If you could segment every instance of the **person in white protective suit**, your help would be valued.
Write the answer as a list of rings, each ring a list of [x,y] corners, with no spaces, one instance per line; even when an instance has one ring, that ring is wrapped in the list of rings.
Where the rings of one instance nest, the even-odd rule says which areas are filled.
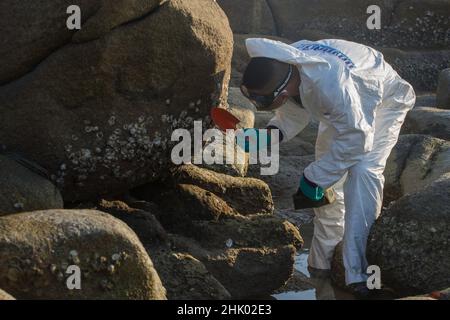
[[[382,205],[384,179],[383,174],[388,156],[397,141],[400,130],[407,113],[415,104],[415,94],[411,85],[400,77],[386,61],[381,53],[365,45],[342,40],[300,41],[290,45],[264,38],[253,38],[246,41],[247,50],[252,59],[244,74],[240,91],[261,110],[275,110],[276,115],[268,124],[268,129],[279,129],[281,143],[290,140],[303,130],[311,118],[321,121],[316,145],[316,160],[305,169],[299,185],[299,192],[312,201],[319,204],[315,206],[314,233],[308,263],[311,269],[329,270],[332,256],[336,245],[343,239],[343,257],[346,273],[346,283],[354,290],[366,290],[367,273],[366,244],[370,228],[380,212]],[[333,188],[337,200],[327,205],[323,204],[324,189]],[[248,139],[244,148],[249,150]]]

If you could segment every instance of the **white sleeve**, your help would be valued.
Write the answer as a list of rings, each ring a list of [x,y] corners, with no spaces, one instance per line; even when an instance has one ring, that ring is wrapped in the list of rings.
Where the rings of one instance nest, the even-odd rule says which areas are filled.
[[[339,89],[322,93],[323,101],[329,114],[327,118],[331,124],[337,131],[337,135],[334,139],[328,152],[324,154],[321,158],[310,164],[304,171],[305,177],[323,188],[327,188],[333,185],[342,178],[349,168],[359,162],[364,154],[372,150],[373,144],[374,128],[369,125],[362,110],[361,99],[352,81],[346,81],[340,85]]]
[[[300,133],[308,124],[310,120],[310,115],[308,111],[301,107],[289,102],[284,105],[275,111],[275,116],[269,121],[268,126],[273,126],[278,128],[281,132],[283,136],[282,143],[290,140]]]

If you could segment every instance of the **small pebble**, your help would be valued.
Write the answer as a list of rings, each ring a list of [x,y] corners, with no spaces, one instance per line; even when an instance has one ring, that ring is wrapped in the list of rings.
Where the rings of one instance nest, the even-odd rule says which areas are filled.
[[[114,274],[115,272],[115,266],[113,265],[109,265],[107,269],[110,274]]]
[[[78,252],[75,250],[71,250],[69,253],[70,256],[73,257],[78,256]]]
[[[19,274],[18,270],[14,268],[10,268],[9,270],[8,268],[7,276],[8,280],[10,280],[12,282],[16,282],[18,279]]]
[[[117,261],[120,260],[120,254],[116,253],[114,254],[113,254],[111,258],[112,258],[113,261]]]
[[[24,204],[20,202],[16,203],[15,202],[14,207],[17,209],[23,209],[24,208]]]
[[[57,275],[57,279],[58,281],[62,281],[64,278],[64,276],[62,272],[59,272]]]
[[[51,264],[50,267],[50,272],[53,274],[55,274],[57,270],[57,266],[55,264]]]

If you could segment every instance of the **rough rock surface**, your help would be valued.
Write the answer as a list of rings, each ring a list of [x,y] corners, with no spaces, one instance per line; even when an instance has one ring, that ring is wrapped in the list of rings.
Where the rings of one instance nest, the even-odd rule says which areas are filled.
[[[11,295],[0,289],[0,300],[15,300],[15,298],[11,296]]]
[[[257,215],[245,217],[239,216],[232,219],[226,219],[219,221],[195,221],[192,229],[185,230],[185,234],[202,243],[206,248],[223,248],[227,247],[227,241],[232,239],[232,246],[243,247],[254,247],[258,248],[268,246],[278,246],[291,244],[298,248],[302,247],[303,241],[297,228],[288,222],[272,216],[266,216]]]
[[[125,203],[121,201],[113,201],[101,200],[96,207],[97,210],[108,213],[116,218],[125,222],[136,234],[146,249],[150,246],[156,246],[163,245],[168,243],[168,235],[160,223],[152,212],[158,212],[156,207],[149,208],[137,209],[130,207]]]
[[[192,184],[209,191],[220,197],[231,207],[235,209],[241,214],[269,214],[273,212],[273,203],[271,193],[269,187],[263,181],[252,178],[245,178],[233,177],[218,173],[191,165],[184,165],[174,169],[172,179],[177,184]]]
[[[449,68],[442,70],[439,75],[438,85],[437,92],[437,103],[438,107],[446,109],[450,109],[450,68]]]
[[[416,93],[416,100],[415,107],[436,107],[437,105],[437,98],[435,93],[429,92],[427,93]]]
[[[151,258],[155,268],[167,293],[167,298],[171,300],[175,300],[198,299],[202,300],[209,299],[230,299],[230,294],[223,286],[206,268],[203,263],[188,254],[172,251],[170,243],[170,236],[155,217],[162,218],[161,211],[155,204],[143,201],[138,201],[131,199],[127,199],[128,204],[121,201],[111,201],[103,200],[98,204],[97,208],[112,215],[117,218],[125,222],[131,228],[135,231]],[[167,207],[164,212],[167,213]]]
[[[408,114],[403,125],[401,134],[423,134],[446,140],[450,140],[450,110],[426,107],[414,107]]]
[[[450,59],[450,51],[445,49],[427,50],[410,50],[394,48],[377,47],[383,54],[387,62],[391,64],[396,71],[416,89],[416,91],[435,91],[438,84],[439,71],[449,65]]]
[[[220,5],[229,18],[232,30],[236,33],[242,33],[246,34],[253,33],[268,34],[266,35],[276,34],[276,27],[271,10],[266,0],[248,0],[244,1],[240,0],[218,0],[219,5]],[[245,19],[241,18],[245,15]]]
[[[257,111],[255,106],[243,95],[239,87],[231,87],[229,88],[228,97],[228,104],[231,106],[237,106],[241,108],[250,110],[254,112],[256,112]]]
[[[88,41],[102,36],[114,28],[130,21],[144,17],[166,0],[118,0],[113,3],[106,0],[83,0],[76,2],[82,11],[82,32],[70,30],[65,26],[68,15],[65,10],[74,3],[68,0],[56,0],[39,3],[32,1],[23,1],[5,0],[0,3],[0,17],[1,29],[5,32],[0,50],[2,58],[2,66],[0,74],[0,83],[5,83],[9,80],[17,79],[29,72],[56,49],[60,48],[70,42],[72,37]],[[30,30],[29,25],[36,26]],[[26,20],[29,24],[24,23]]]
[[[261,248],[246,247],[242,241],[243,248],[238,243],[234,248],[232,243],[229,248],[225,244],[218,248],[211,248],[205,241],[200,243],[194,240],[187,238],[178,236],[173,239],[175,248],[180,251],[188,252],[198,259],[203,262],[206,267],[225,287],[230,293],[233,298],[238,298],[261,297],[269,295],[275,290],[282,287],[291,276],[293,269],[294,260],[296,249],[291,245],[281,245],[274,247],[265,246]],[[207,249],[203,248],[204,245]]]
[[[193,222],[199,220],[217,220],[224,217],[231,217],[238,213],[223,200],[213,193],[195,185],[185,184],[179,184],[174,187],[162,192],[155,201],[157,202],[160,208],[164,208],[164,210],[158,217],[162,224],[168,226],[168,230],[172,232],[179,230],[184,230],[192,226]]]
[[[149,257],[135,233],[124,223],[103,212],[91,210],[48,210],[16,214],[0,218],[0,286],[19,299],[165,299],[165,291]],[[69,290],[66,283],[70,274],[65,273],[69,265],[77,265],[81,270],[81,282],[82,290]]]
[[[385,178],[384,200],[387,205],[391,200],[395,200],[405,194],[417,191],[439,178],[443,175],[450,172],[450,142],[424,135],[401,135],[397,144],[392,151],[387,163],[384,174]]]
[[[339,287],[341,288],[345,288],[346,287],[345,278],[345,269],[343,259],[343,243],[339,242],[335,249],[332,259],[331,264],[331,278],[334,284]]]
[[[450,284],[450,246],[449,242],[450,236],[450,209],[448,205],[450,201],[450,175],[448,174],[419,192],[408,194],[393,203],[380,217],[374,224],[369,237],[367,249],[367,256],[369,263],[377,265],[381,268],[383,282],[389,286],[410,294],[421,294],[448,288]]]
[[[162,185],[154,186],[146,186],[133,191],[132,195],[145,201],[153,201],[158,204],[160,213],[154,213],[166,230],[171,233],[171,251],[176,254],[188,254],[202,263],[214,279],[218,280],[233,298],[240,298],[269,295],[275,290],[284,285],[292,273],[296,249],[304,244],[297,227],[286,221],[272,216],[273,204],[268,186],[260,180],[249,178],[236,178],[217,173],[191,165],[185,165],[172,169],[173,176]],[[157,266],[160,260],[162,265],[175,258],[165,255],[159,260],[159,254],[155,259]],[[224,296],[210,277],[214,294]],[[175,296],[187,297],[176,290],[171,292]],[[182,280],[170,278],[168,283]],[[198,287],[201,293],[205,286]],[[212,298],[207,295],[202,295],[207,299]],[[187,263],[191,266],[196,263]],[[242,286],[244,282],[249,285]],[[253,204],[247,202],[252,200]]]
[[[300,179],[304,169],[308,165],[315,160],[314,155],[296,156],[280,155],[280,169],[278,173],[272,176],[260,176],[259,171],[257,166],[251,167],[249,172],[249,176],[256,177],[263,180],[268,184],[273,195],[275,207],[278,209],[285,209],[293,207],[292,199],[292,195],[296,193],[298,189]]]
[[[159,1],[118,1],[113,7],[109,1],[84,1],[80,3],[85,20],[79,33],[69,32],[65,24],[68,1],[63,0],[53,1],[41,6],[27,1],[8,1],[1,2],[0,29],[5,32],[2,38],[2,65],[0,73],[0,131],[1,141],[10,151],[17,151],[46,169],[62,190],[64,199],[70,201],[83,200],[105,194],[114,194],[156,179],[170,163],[170,138],[174,128],[185,127],[190,128],[193,120],[206,118],[211,106],[225,103],[232,50],[232,36],[227,18],[216,2],[207,0],[170,0],[158,7]],[[32,21],[24,25],[28,17],[33,10]],[[31,33],[28,29],[29,25],[35,26]]]
[[[38,174],[38,168],[33,168],[31,163],[25,163],[29,168],[26,167],[20,163],[21,159],[13,160],[12,155],[8,156],[0,154],[0,216],[11,213],[49,209],[59,209],[63,207],[63,202],[59,191],[52,182],[43,177],[43,173]]]
[[[185,253],[179,253],[168,251],[161,251],[153,255],[153,261],[163,284],[167,291],[167,298],[170,300],[204,300],[208,299],[219,300],[231,299],[231,295],[228,291],[208,270],[203,263],[189,254]]]

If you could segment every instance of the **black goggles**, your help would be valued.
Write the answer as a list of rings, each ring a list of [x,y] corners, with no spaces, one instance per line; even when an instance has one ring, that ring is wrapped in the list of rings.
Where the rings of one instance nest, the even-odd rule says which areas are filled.
[[[292,75],[293,71],[292,65],[289,65],[289,70],[287,75],[285,79],[277,88],[272,94],[268,95],[257,95],[249,92],[249,90],[243,85],[239,86],[243,95],[249,99],[258,109],[266,109],[270,107],[273,103],[276,98],[280,95],[287,86]]]

